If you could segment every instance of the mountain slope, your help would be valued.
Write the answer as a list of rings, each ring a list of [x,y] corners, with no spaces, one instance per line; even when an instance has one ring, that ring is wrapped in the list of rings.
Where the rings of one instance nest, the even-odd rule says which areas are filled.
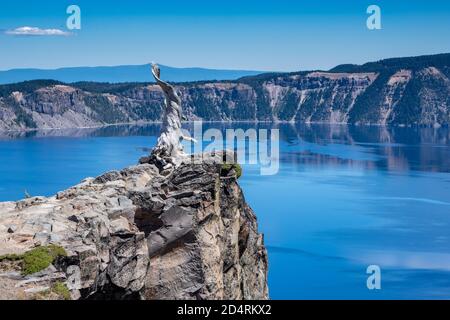
[[[339,66],[327,72],[321,71],[267,74],[241,78],[235,81],[190,82],[176,84],[182,98],[184,114],[189,120],[200,119],[215,121],[284,121],[314,123],[331,123],[415,125],[437,126],[450,124],[450,54],[432,56],[389,59],[360,66],[350,65]],[[161,120],[163,96],[158,86],[150,83],[127,83],[117,84],[82,82],[69,85],[54,81],[33,81],[0,86],[0,129],[49,128],[61,128],[95,126],[112,123]]]
[[[51,79],[68,83],[84,81],[103,82],[119,83],[122,82],[153,82],[149,64],[143,65],[108,66],[104,67],[82,67],[62,68],[50,70],[51,69],[15,69],[4,71],[0,71],[0,84],[5,84],[40,79]],[[245,76],[255,75],[261,73],[257,71],[208,69],[202,68],[177,68],[160,65],[161,71],[164,75],[167,81],[181,82],[192,81],[219,80],[233,80]]]

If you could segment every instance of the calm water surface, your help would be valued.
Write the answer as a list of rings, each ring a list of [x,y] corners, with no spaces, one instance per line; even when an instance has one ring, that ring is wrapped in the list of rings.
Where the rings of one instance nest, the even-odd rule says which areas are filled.
[[[450,134],[447,128],[438,129],[291,125],[277,125],[280,132],[280,172],[273,176],[260,176],[258,166],[245,165],[243,176],[240,181],[248,201],[255,211],[269,251],[269,286],[271,299],[321,299],[450,298]],[[87,176],[96,176],[106,171],[132,165],[155,144],[159,129],[157,125],[142,126],[120,126],[97,129],[57,130],[22,133],[0,133],[0,201],[15,200],[23,198],[25,190],[32,195],[49,195],[71,186]],[[382,268],[382,290],[371,291],[366,288],[366,267],[373,263]],[[237,127],[246,129],[255,126],[250,124],[210,125],[222,129]],[[264,124],[261,128],[272,127]]]

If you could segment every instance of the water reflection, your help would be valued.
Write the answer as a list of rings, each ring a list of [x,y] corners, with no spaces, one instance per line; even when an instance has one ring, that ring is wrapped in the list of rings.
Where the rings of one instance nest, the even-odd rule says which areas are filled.
[[[446,128],[438,128],[363,126],[303,124],[241,123],[203,123],[203,129],[215,128],[222,130],[225,137],[225,130],[229,128],[241,128],[245,130],[252,128],[261,129],[269,129],[276,128],[280,130],[280,139],[284,142],[289,153],[284,155],[282,161],[298,165],[304,164],[320,166],[333,164],[350,168],[379,169],[391,171],[406,171],[411,170],[441,172],[450,172],[450,130]],[[72,129],[60,129],[29,131],[0,132],[0,139],[4,140],[9,139],[62,137],[100,137],[157,136],[160,129],[160,124],[147,124],[145,125],[118,125],[96,128]],[[183,126],[192,132],[193,124],[187,123]],[[346,154],[344,149],[347,145],[350,153]],[[338,155],[332,152],[338,149]]]
[[[161,126],[157,124],[146,124],[144,125],[114,125],[92,128],[82,128],[60,129],[46,129],[38,130],[16,131],[0,131],[0,139],[6,140],[9,139],[34,138],[66,137],[110,137],[115,136],[119,137],[130,136],[157,136]]]

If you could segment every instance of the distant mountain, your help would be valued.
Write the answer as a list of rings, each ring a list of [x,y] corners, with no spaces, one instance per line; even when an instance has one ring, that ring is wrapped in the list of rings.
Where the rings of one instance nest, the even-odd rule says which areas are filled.
[[[388,70],[395,70],[406,69],[415,71],[421,69],[429,67],[442,68],[448,68],[450,64],[450,53],[442,53],[444,54],[427,55],[408,57],[393,58],[385,59],[374,62],[369,62],[361,65],[347,64],[339,65],[329,70],[331,72],[382,72]]]
[[[341,65],[329,71],[307,71],[288,73],[270,73],[244,77],[236,80],[220,81],[185,82],[176,84],[183,103],[183,114],[190,120],[200,119],[216,121],[284,121],[288,122],[393,125],[450,126],[450,54],[428,56],[388,59],[361,65]],[[67,128],[100,126],[106,124],[145,121],[157,121],[161,119],[164,98],[159,86],[149,83],[113,83],[80,82],[68,84],[52,80],[38,80],[0,86],[0,130],[39,128]]]
[[[6,84],[39,79],[50,79],[68,83],[79,82],[83,81],[116,83],[127,82],[153,82],[149,64],[141,65],[108,66],[100,67],[76,67],[53,69],[15,69],[4,71],[0,71],[0,84]],[[250,76],[262,73],[258,71],[238,70],[229,70],[198,68],[178,68],[160,65],[161,70],[165,80],[175,82],[201,81],[220,80],[234,80],[246,76]]]

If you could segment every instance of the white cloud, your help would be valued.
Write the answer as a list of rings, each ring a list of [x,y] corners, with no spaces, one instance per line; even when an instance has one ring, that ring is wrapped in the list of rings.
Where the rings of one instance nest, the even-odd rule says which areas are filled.
[[[68,36],[72,34],[73,33],[68,32],[58,29],[43,29],[36,27],[22,26],[24,27],[21,27],[10,30],[5,31],[5,34],[11,35],[24,36]]]

